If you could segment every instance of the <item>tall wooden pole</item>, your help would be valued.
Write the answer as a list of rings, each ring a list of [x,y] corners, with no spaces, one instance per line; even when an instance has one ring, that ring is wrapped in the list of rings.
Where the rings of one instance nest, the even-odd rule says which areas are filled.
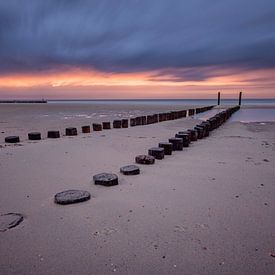
[[[242,92],[240,92],[239,95],[239,106],[241,106],[242,96]]]
[[[216,105],[220,105],[220,92],[218,92],[218,104]]]

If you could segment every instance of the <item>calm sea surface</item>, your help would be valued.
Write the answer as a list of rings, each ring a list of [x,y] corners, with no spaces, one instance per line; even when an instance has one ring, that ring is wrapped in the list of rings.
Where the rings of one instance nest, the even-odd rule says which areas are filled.
[[[170,106],[177,105],[217,105],[217,99],[167,99],[149,100],[145,100],[50,100],[47,102],[51,104],[60,103],[70,103],[81,104],[85,103],[86,104],[101,104],[122,105],[172,105]],[[275,106],[275,99],[242,99],[242,105],[247,106],[259,106],[263,105],[268,106]],[[229,99],[221,100],[221,105],[238,105],[238,100]]]
[[[173,107],[186,106],[196,106],[200,105],[204,106],[217,104],[217,99],[167,99],[165,100],[51,100],[47,102],[50,104],[66,103],[71,104],[90,104],[100,106],[100,105],[121,106],[123,109],[123,105],[128,106],[135,106],[138,111],[139,106],[168,106],[173,111]],[[242,106],[245,107],[233,115],[230,121],[253,122],[262,122],[275,121],[275,99],[242,99]],[[213,109],[213,110],[197,115],[194,117],[205,120],[214,115],[223,109]],[[239,100],[225,99],[220,101],[223,107],[237,105]],[[128,116],[141,115],[137,113],[129,112]],[[101,114],[100,114],[99,116],[105,116]],[[126,116],[123,113],[122,116]],[[260,108],[264,106],[265,108]]]

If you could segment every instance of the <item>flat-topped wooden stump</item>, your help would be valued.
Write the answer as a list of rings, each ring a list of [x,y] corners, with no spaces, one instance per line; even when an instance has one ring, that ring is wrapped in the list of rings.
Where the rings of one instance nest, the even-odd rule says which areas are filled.
[[[182,151],[183,149],[183,142],[182,138],[170,138],[169,141],[169,143],[172,143],[173,147],[173,151]]]
[[[160,160],[164,158],[164,148],[156,147],[152,147],[154,148],[150,148],[148,151],[148,155],[155,157],[155,159],[156,159]]]
[[[132,127],[136,126],[136,122],[135,118],[130,118],[130,126]]]
[[[190,141],[197,141],[197,131],[193,129],[189,129],[187,130],[190,134]]]
[[[176,138],[181,138],[183,142],[183,147],[188,147],[190,142],[190,139],[189,134],[185,133],[181,133],[181,132],[175,135]]]
[[[142,125],[142,117],[136,117],[135,120],[136,126],[138,126]]]
[[[113,128],[121,128],[122,126],[122,121],[120,120],[114,120],[113,123]]]
[[[111,186],[118,185],[118,178],[116,174],[108,173],[99,173],[101,174],[94,175],[93,178],[94,182],[96,185]]]
[[[56,194],[54,198],[55,203],[64,205],[69,204],[77,203],[86,201],[90,199],[90,194],[88,191],[78,190],[67,190]]]
[[[60,138],[60,132],[58,131],[48,131],[47,137],[50,138],[54,138],[52,139],[59,138]]]
[[[7,136],[9,137],[5,137],[5,142],[8,143],[16,143],[20,142],[20,140],[19,136]]]
[[[197,131],[198,135],[198,139],[202,139],[204,136],[204,128],[202,127],[197,126],[193,128]]]
[[[146,125],[147,124],[147,120],[146,116],[142,116],[141,118],[142,122],[142,125]]]
[[[121,124],[123,129],[124,128],[128,128],[129,122],[128,124],[128,119],[122,119]]]
[[[120,168],[120,172],[125,175],[136,175],[140,174],[140,170],[138,166],[134,165],[128,165]]]
[[[41,140],[41,133],[39,132],[30,132],[32,133],[28,133],[28,139],[31,140]]]
[[[91,131],[90,126],[88,125],[84,125],[86,126],[82,126],[82,133],[90,133]]]
[[[102,131],[102,125],[99,123],[93,123],[92,127],[93,125],[93,131]]]
[[[76,136],[77,134],[77,128],[73,127],[68,127],[70,128],[66,128],[65,131],[65,135],[68,136]]]
[[[161,142],[160,144],[159,142],[159,147],[164,149],[164,154],[167,155],[172,155],[173,145],[172,143],[166,142]]]
[[[104,130],[109,129],[111,129],[111,123],[109,122],[102,122],[103,128]]]
[[[8,214],[4,214],[0,215],[0,232],[4,232],[10,229],[15,227],[20,224],[23,220],[24,219],[22,214],[16,213],[6,213]]]
[[[143,164],[150,165],[155,163],[155,158],[153,156],[145,155],[137,155],[135,159],[136,163],[141,164]]]

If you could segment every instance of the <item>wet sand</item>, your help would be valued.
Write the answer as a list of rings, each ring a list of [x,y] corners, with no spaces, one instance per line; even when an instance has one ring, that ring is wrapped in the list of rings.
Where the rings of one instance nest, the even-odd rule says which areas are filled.
[[[73,138],[65,137],[58,140],[44,140],[37,142],[22,141],[22,146],[12,145],[0,148],[0,169],[1,181],[0,204],[1,213],[18,212],[24,214],[24,221],[18,226],[5,232],[0,232],[0,269],[3,274],[203,274],[273,274],[275,270],[275,259],[269,255],[274,252],[275,205],[274,200],[275,187],[274,183],[275,143],[275,123],[250,123],[228,122],[211,133],[209,137],[194,143],[188,148],[168,156],[151,166],[141,166],[141,174],[134,176],[123,176],[118,171],[121,166],[133,164],[135,155],[146,153],[149,148],[173,136],[179,131],[195,125],[197,120],[189,118],[150,125],[85,134]],[[91,200],[74,205],[62,206],[54,204],[54,194],[67,189],[81,189],[89,191],[92,196]],[[94,186],[92,179],[93,175],[102,172],[118,173],[120,185],[112,187]]]
[[[22,140],[27,140],[27,133],[31,131],[38,131],[42,133],[42,137],[46,137],[47,130],[59,130],[63,135],[66,127],[80,127],[84,125],[88,125],[94,123],[106,121],[112,121],[115,119],[129,118],[137,116],[177,110],[192,108],[202,106],[190,105],[186,106],[180,105],[171,105],[162,103],[153,105],[145,104],[131,104],[101,103],[62,103],[34,104],[0,104],[0,145],[4,140],[5,136],[14,135],[19,135]]]

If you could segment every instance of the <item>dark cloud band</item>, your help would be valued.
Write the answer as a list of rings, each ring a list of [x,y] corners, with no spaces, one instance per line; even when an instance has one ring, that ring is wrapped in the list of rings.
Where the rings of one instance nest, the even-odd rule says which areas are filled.
[[[201,0],[190,0],[186,1],[178,0],[119,0],[115,1],[105,0],[80,1],[64,0],[57,1],[53,0],[10,0],[0,2],[0,74],[19,72],[36,72],[48,70],[61,70],[67,66],[72,67],[91,68],[108,72],[137,72],[151,70],[160,70],[164,71],[168,69],[180,69],[175,75],[175,81],[182,79],[200,80],[208,76],[201,70],[196,74],[188,70],[192,68],[215,66],[246,69],[265,68],[275,68],[275,1],[271,0],[213,0],[209,1]]]

